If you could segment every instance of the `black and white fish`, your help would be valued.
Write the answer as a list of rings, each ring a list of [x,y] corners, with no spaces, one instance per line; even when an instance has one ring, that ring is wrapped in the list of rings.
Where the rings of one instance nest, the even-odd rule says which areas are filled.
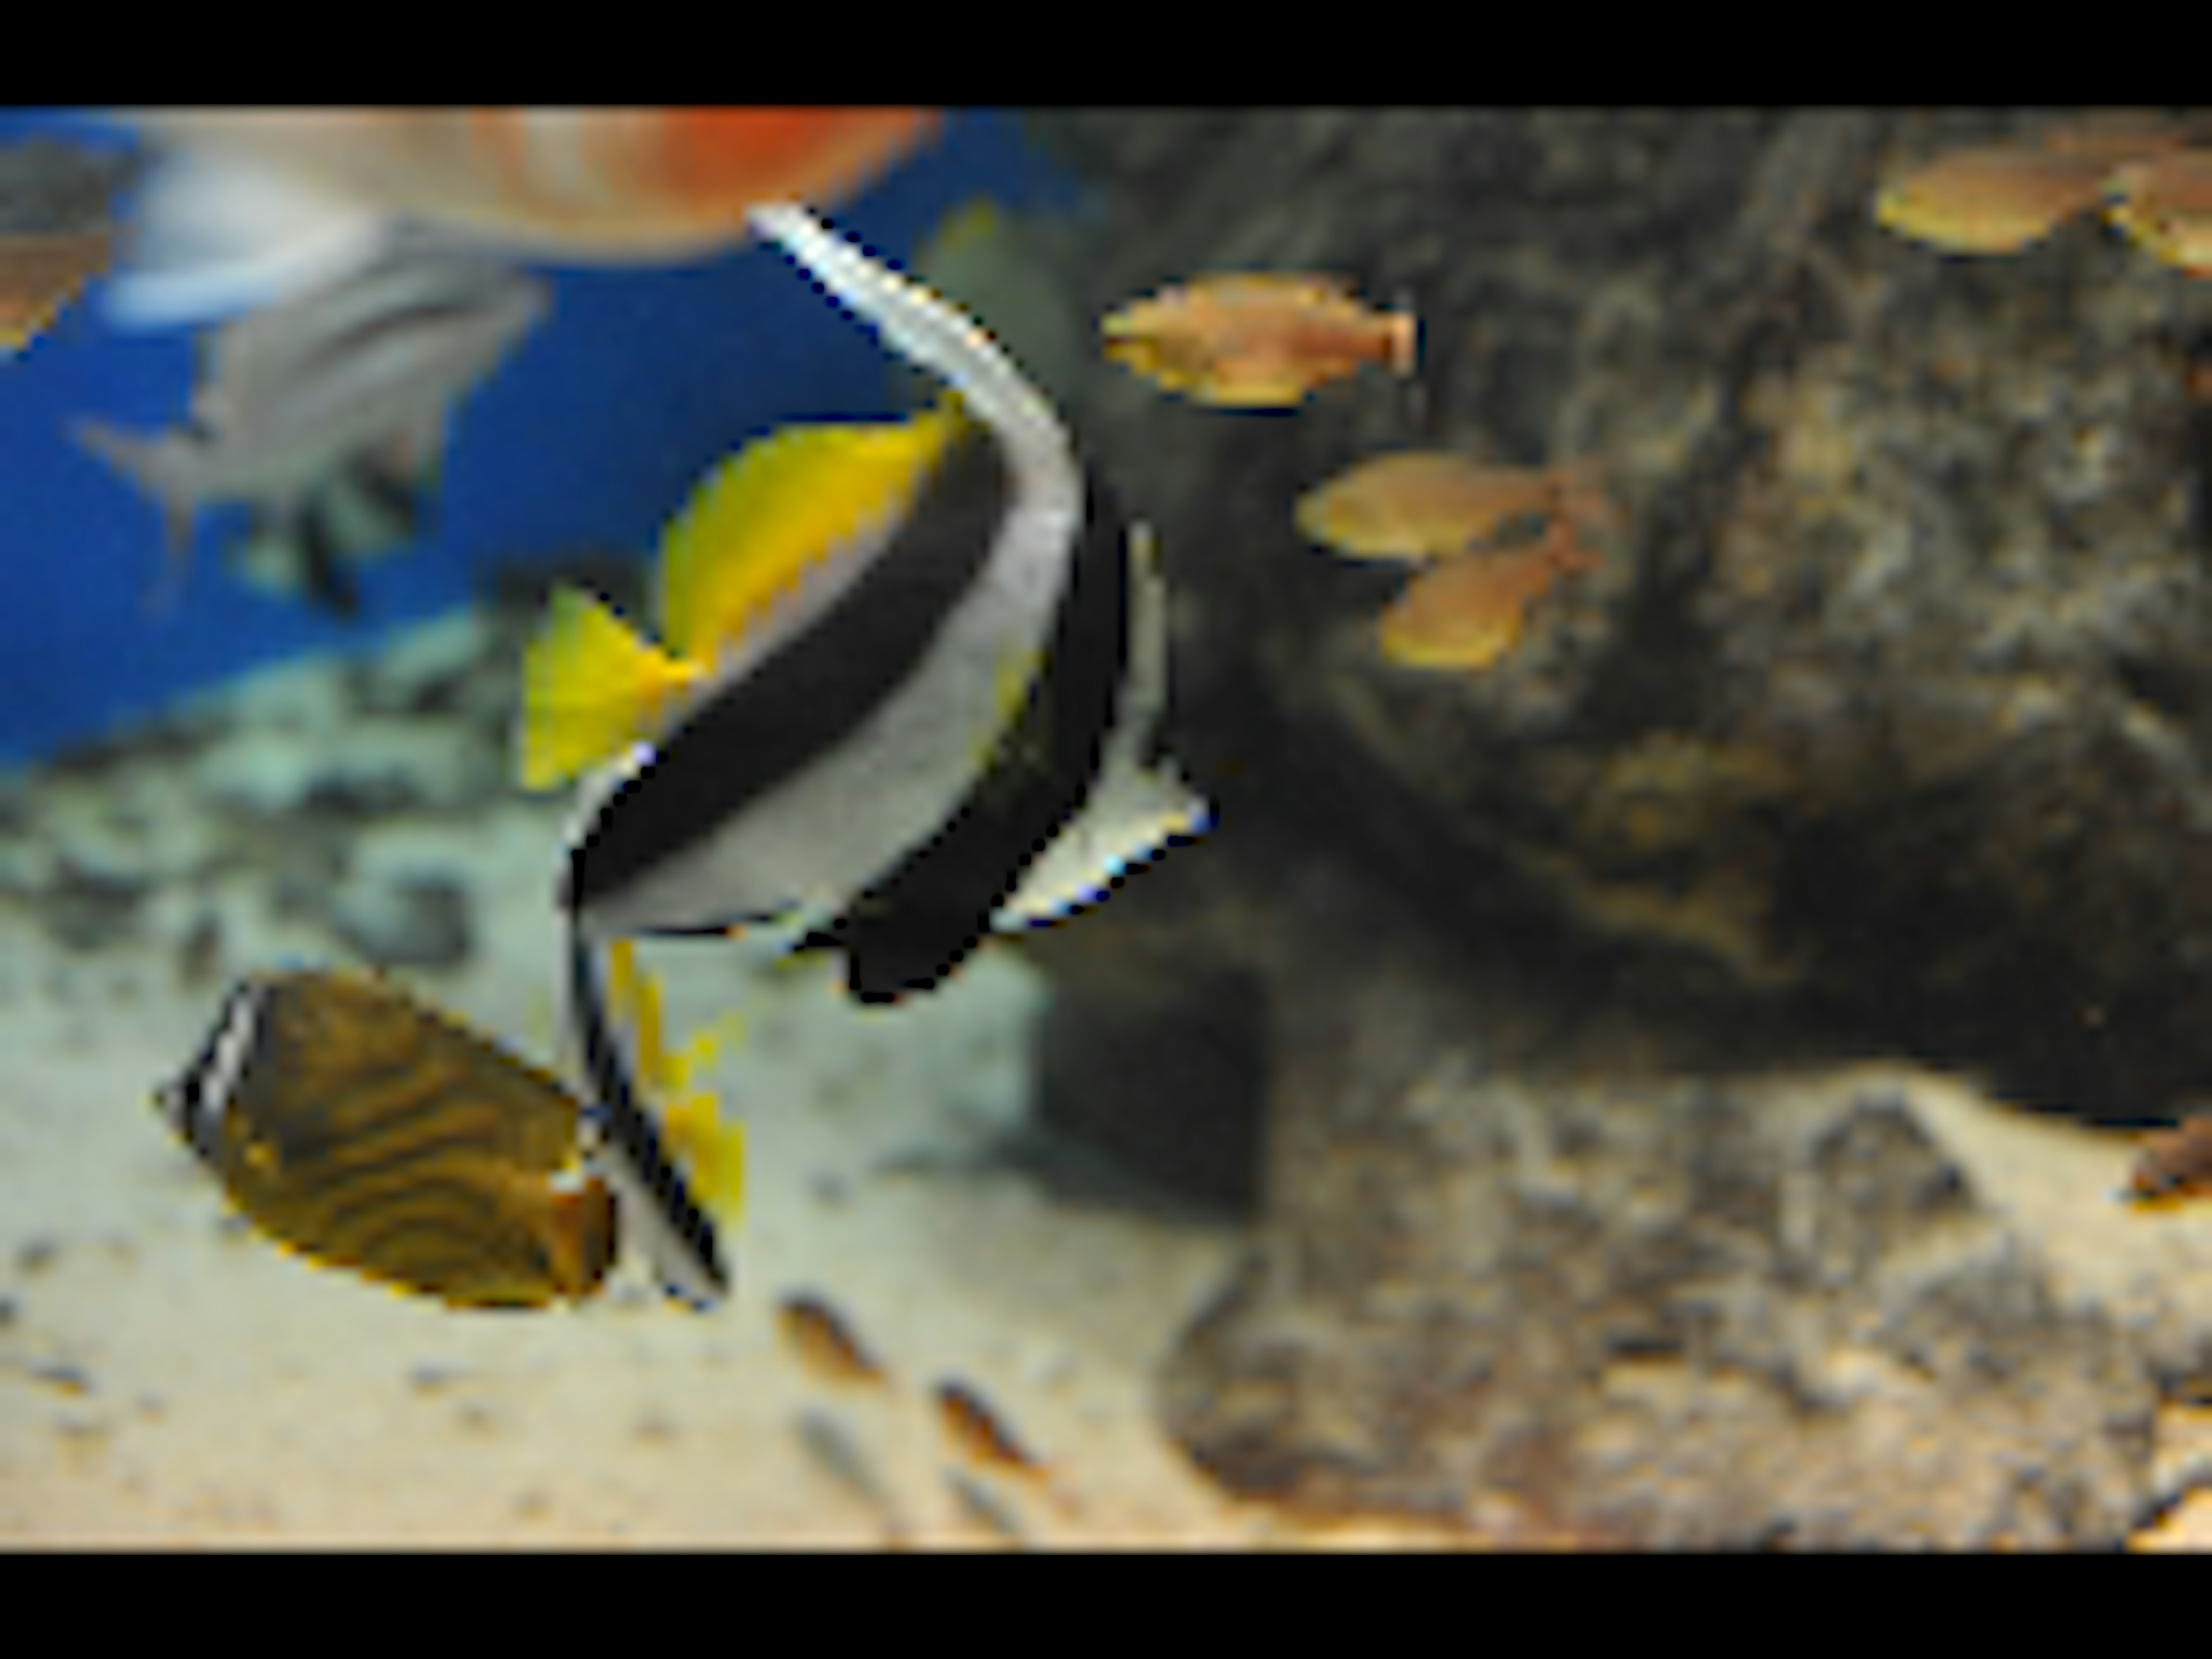
[[[1204,826],[1207,810],[1155,749],[1166,691],[1166,603],[1147,532],[1122,520],[1051,407],[981,327],[795,206],[756,209],[751,223],[901,356],[947,383],[946,400],[904,422],[790,427],[747,447],[708,481],[667,533],[659,565],[657,645],[581,595],[560,596],[526,662],[521,772],[534,787],[592,773],[560,879],[560,900],[588,937],[719,931],[758,923],[794,923],[804,947],[839,952],[852,995],[875,1003],[935,987],[991,932],[1053,919],[1101,896],[1127,868]]]

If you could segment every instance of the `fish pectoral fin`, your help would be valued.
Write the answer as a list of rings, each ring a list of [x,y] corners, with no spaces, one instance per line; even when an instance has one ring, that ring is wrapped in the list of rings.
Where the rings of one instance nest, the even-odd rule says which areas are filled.
[[[1203,835],[1211,825],[1212,811],[1205,799],[1185,784],[1170,763],[1148,767],[1117,761],[1104,775],[1080,811],[1038,855],[993,917],[993,927],[1002,932],[1053,924],[1103,899],[1128,872],[1154,859],[1175,842]]]
[[[639,636],[605,605],[577,589],[556,588],[547,617],[525,651],[520,775],[524,788],[542,790],[579,775],[649,734],[665,719],[672,702],[705,672],[702,665],[672,654]]]

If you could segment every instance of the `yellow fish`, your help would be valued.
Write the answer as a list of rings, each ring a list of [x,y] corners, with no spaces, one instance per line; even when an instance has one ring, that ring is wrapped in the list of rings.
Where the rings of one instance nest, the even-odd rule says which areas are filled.
[[[1308,538],[1342,555],[1358,558],[1418,561],[1448,557],[1492,539],[1516,520],[1551,515],[1560,509],[1571,469],[1485,465],[1454,451],[1418,450],[1379,454],[1362,461],[1301,497],[1296,507],[1296,522]]]
[[[2111,179],[2108,217],[2147,252],[2194,276],[2212,275],[2212,149],[2188,149],[2130,163],[2118,169]]]
[[[2005,254],[2021,251],[2099,202],[2110,165],[2100,153],[2076,154],[2019,144],[1996,144],[1953,150],[1911,167],[1884,184],[1875,198],[1875,216],[1887,230],[1945,252],[1973,254]]]
[[[616,1259],[615,1204],[606,1184],[581,1168],[580,1102],[555,1079],[372,974],[307,970],[253,975],[232,990],[200,1055],[156,1100],[179,1134],[213,1170],[236,1207],[274,1240],[307,1257],[462,1307],[536,1307],[591,1295]]]
[[[1273,273],[1229,273],[1205,276],[1130,303],[1106,317],[1102,325],[1106,355],[1150,380],[1202,404],[1243,408],[1294,407],[1322,385],[1348,376],[1369,362],[1384,363],[1401,375],[1413,372],[1418,325],[1412,313],[1377,312],[1355,299],[1344,282],[1328,276]]]
[[[625,959],[617,1016],[634,1030],[653,1099],[665,1098],[681,1122],[643,1120],[623,1078],[614,1081],[623,1098],[586,1104],[556,1079],[379,975],[343,970],[299,970],[251,975],[230,992],[198,1056],[155,1097],[170,1124],[215,1173],[235,1206],[276,1243],[310,1260],[464,1308],[537,1308],[592,1295],[617,1257],[619,1235],[641,1234],[673,1293],[703,1305],[724,1281],[714,1234],[691,1189],[696,1179],[714,1208],[733,1215],[743,1192],[743,1133],[691,1080],[705,1058],[698,1042],[672,1055],[661,1041],[659,986]]]
[[[1388,659],[1412,668],[1479,672],[1494,665],[1520,641],[1529,609],[1565,574],[1596,568],[1601,562],[1562,527],[1534,545],[1498,552],[1476,550],[1433,566],[1410,584],[1378,621],[1377,641]]]

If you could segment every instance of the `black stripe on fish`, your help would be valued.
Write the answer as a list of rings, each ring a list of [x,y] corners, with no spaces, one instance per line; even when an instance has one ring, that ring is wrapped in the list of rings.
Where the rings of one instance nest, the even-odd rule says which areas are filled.
[[[672,731],[650,763],[620,782],[592,816],[571,848],[562,880],[560,901],[571,914],[584,914],[662,862],[708,840],[724,825],[842,741],[902,688],[984,569],[1006,512],[1008,486],[998,445],[981,432],[963,432],[921,488],[888,546],[812,628],[703,704]],[[760,916],[732,915],[726,924],[763,920]]]
[[[571,1008],[589,1084],[597,1103],[600,1130],[614,1158],[642,1188],[659,1224],[672,1231],[679,1248],[718,1294],[727,1294],[731,1282],[714,1223],[693,1196],[687,1181],[671,1158],[654,1121],[639,1100],[606,1018],[606,1006],[592,945],[579,925],[568,928]],[[655,1262],[670,1292],[695,1301],[665,1263]]]
[[[1132,617],[1127,524],[1100,478],[1086,478],[1086,513],[1044,659],[1020,710],[953,817],[833,921],[809,934],[799,948],[837,950],[846,956],[848,990],[861,1003],[881,1004],[937,987],[978,946],[1027,868],[1086,802],[1115,726],[1128,660]]]
[[[297,532],[301,559],[301,578],[306,596],[313,603],[340,618],[351,621],[359,616],[360,589],[340,550],[338,533],[331,520],[331,507],[327,491],[312,497],[298,520]]]

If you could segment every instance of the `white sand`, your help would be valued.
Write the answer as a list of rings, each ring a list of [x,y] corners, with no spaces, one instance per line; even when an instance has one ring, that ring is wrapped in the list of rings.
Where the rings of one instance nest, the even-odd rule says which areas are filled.
[[[1168,1444],[1154,1420],[1151,1381],[1176,1334],[1234,1261],[1236,1232],[1064,1204],[979,1155],[1024,1109],[1024,1035],[1043,992],[1008,951],[989,948],[942,994],[897,1012],[855,1010],[819,968],[781,970],[720,944],[655,947],[676,1035],[735,1008],[747,1028],[714,1081],[749,1125],[748,1212],[729,1234],[740,1283],[728,1306],[702,1316],[661,1301],[634,1264],[594,1303],[544,1314],[462,1314],[292,1259],[225,1218],[221,1193],[151,1109],[149,1094],[195,1050],[223,987],[178,988],[173,942],[203,906],[223,915],[228,969],[333,958],[328,937],[270,910],[260,883],[241,872],[165,887],[143,919],[161,944],[76,952],[54,944],[25,904],[58,840],[90,866],[131,867],[106,808],[131,802],[183,871],[210,831],[191,804],[215,784],[283,793],[294,782],[264,743],[252,757],[220,750],[181,780],[166,763],[37,793],[37,833],[0,833],[0,1540],[62,1543],[977,1545],[1004,1540],[947,1478],[961,1468],[926,1404],[931,1383],[956,1375],[981,1390],[1054,1470],[1048,1491],[990,1474],[972,1477],[1028,1542],[1079,1545],[1447,1543],[1424,1528],[1371,1522],[1317,1533],[1227,1502]],[[1994,1110],[1966,1088],[1918,1089],[1984,1196],[2017,1216],[2057,1267],[2061,1291],[2142,1321],[2212,1294],[2212,1206],[2148,1219],[2111,1201],[2130,1155],[2124,1139]],[[465,972],[415,978],[422,991],[535,1056],[556,1053],[556,940],[544,897],[562,810],[519,800],[458,816],[416,815],[364,831],[355,867],[468,875],[477,946]],[[798,1287],[827,1297],[895,1373],[889,1389],[841,1388],[806,1371],[775,1335],[775,1303]],[[2161,1414],[2159,1469],[2212,1468],[2212,1413],[2175,1407]],[[2212,1493],[2138,1540],[2149,1547],[2212,1546]],[[809,1449],[826,1436],[857,1455],[859,1482]],[[281,676],[278,702],[296,711],[314,670]],[[426,630],[426,650],[466,650]]]
[[[541,1314],[460,1313],[293,1259],[225,1219],[222,1195],[150,1107],[149,1097],[195,1049],[222,986],[178,990],[170,951],[69,952],[0,900],[0,1539],[64,1542],[948,1544],[989,1543],[998,1534],[957,1498],[946,1472],[961,1468],[926,1402],[933,1382],[955,1374],[978,1388],[1054,1469],[1051,1491],[981,1476],[1030,1540],[1159,1545],[1255,1535],[1167,1444],[1153,1424],[1149,1382],[1168,1342],[1230,1261],[1233,1233],[1059,1204],[1013,1173],[960,1164],[1023,1109],[1023,1034],[1042,991],[1009,952],[988,949],[951,988],[908,1010],[859,1011],[835,993],[825,969],[770,971],[732,946],[682,945],[647,953],[668,975],[674,1032],[736,1007],[747,1031],[714,1081],[749,1125],[751,1180],[747,1213],[729,1235],[740,1284],[730,1304],[702,1316],[662,1301],[631,1263],[594,1303]],[[474,871],[478,947],[465,972],[414,978],[422,989],[530,1054],[554,1054],[555,938],[543,902],[560,811],[521,801],[459,821],[410,820],[365,837],[356,859]],[[844,1389],[808,1373],[775,1334],[776,1297],[802,1285],[842,1309],[895,1374],[890,1389]],[[331,955],[328,939],[257,912],[250,895],[228,896],[235,969]],[[811,1413],[859,1452],[874,1496],[827,1468],[797,1426]]]

